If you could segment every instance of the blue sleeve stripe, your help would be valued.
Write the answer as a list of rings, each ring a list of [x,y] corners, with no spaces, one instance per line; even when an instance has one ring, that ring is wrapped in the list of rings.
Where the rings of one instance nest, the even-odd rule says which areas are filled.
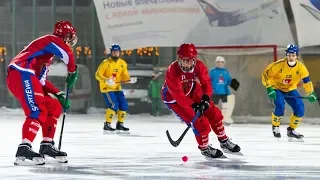
[[[58,58],[63,58],[63,56],[59,49],[53,44],[52,43],[48,44],[47,46],[45,46],[44,50],[47,52],[49,52],[55,55],[56,56],[60,57]]]
[[[304,78],[303,77],[303,82],[306,83],[310,82],[310,77],[309,76]]]

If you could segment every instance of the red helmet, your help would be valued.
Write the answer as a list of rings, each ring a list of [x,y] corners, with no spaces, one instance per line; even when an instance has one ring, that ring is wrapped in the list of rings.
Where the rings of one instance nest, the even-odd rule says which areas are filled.
[[[70,43],[71,46],[75,45],[77,41],[76,30],[73,26],[69,21],[57,21],[54,27],[54,31],[53,34],[60,37],[64,39],[69,38],[69,42],[65,42],[67,43]]]
[[[177,52],[179,65],[182,70],[185,71],[192,71],[195,65],[195,59],[197,55],[197,51],[195,46],[192,44],[182,44],[179,48]]]
[[[177,52],[179,58],[184,59],[188,58],[188,59],[192,60],[190,59],[195,59],[196,55],[197,57],[197,52],[196,47],[192,44],[182,44],[179,48]]]

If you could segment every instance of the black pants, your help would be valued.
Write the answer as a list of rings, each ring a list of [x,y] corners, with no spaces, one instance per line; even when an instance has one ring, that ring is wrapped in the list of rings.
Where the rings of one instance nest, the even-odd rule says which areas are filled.
[[[217,95],[219,94],[215,94],[212,96],[212,100],[215,105],[218,105],[221,98],[222,103],[227,103],[227,99],[228,95],[219,95],[221,94]]]

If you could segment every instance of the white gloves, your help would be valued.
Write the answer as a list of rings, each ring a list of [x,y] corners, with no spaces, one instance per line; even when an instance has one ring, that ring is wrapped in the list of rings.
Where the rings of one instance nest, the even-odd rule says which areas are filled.
[[[113,78],[109,78],[105,80],[105,82],[108,86],[112,86],[116,85],[116,83]],[[130,83],[133,84],[137,82],[137,77],[131,77],[129,81],[126,83]]]
[[[131,77],[129,82],[127,82],[133,84],[137,82],[137,77]]]
[[[116,84],[113,78],[109,78],[105,80],[106,84],[109,86],[114,86]]]

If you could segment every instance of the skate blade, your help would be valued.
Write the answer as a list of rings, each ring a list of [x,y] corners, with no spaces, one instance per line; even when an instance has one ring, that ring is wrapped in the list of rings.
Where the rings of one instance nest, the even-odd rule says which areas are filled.
[[[103,134],[115,134],[115,131],[103,130]]]
[[[116,134],[130,134],[130,132],[129,131],[117,130],[116,129]]]
[[[281,138],[277,137],[274,138],[278,141],[276,142],[280,142]]]
[[[224,153],[230,154],[232,155],[245,156],[240,152],[233,152],[227,149],[222,149]]]
[[[68,163],[68,161],[67,156],[49,157],[51,156],[45,155],[44,154],[45,160],[45,162],[50,164],[53,163]]]
[[[33,160],[26,159],[25,157],[17,157],[15,161],[14,160],[14,165],[21,166],[39,165],[44,165],[45,163],[45,162],[44,158],[38,157],[33,158]]]
[[[304,142],[303,138],[297,139],[298,138],[288,137],[288,142]]]
[[[225,159],[228,158],[224,155],[222,155],[218,157],[209,157],[204,155],[205,159],[209,160],[218,159]]]

